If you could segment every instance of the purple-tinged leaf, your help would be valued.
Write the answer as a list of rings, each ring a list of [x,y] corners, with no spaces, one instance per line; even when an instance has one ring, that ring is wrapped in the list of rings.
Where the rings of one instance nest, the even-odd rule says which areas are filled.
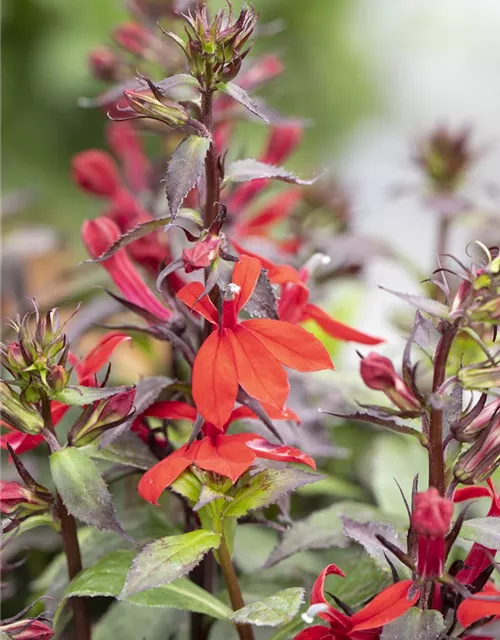
[[[168,204],[172,221],[175,219],[184,199],[189,192],[196,184],[202,173],[204,166],[205,158],[210,145],[210,140],[205,137],[193,135],[183,139],[174,152],[169,162],[166,175],[164,181]]]
[[[240,86],[232,82],[226,83],[218,83],[217,88],[228,95],[255,115],[261,118],[264,122],[269,123],[269,119],[268,115],[250,95]]]
[[[138,383],[136,387],[136,393],[134,401],[135,412],[134,416],[122,424],[104,433],[99,442],[100,448],[107,446],[122,434],[126,432],[132,425],[135,418],[141,414],[155,402],[161,391],[174,382],[171,378],[164,376],[153,376]]]
[[[416,295],[397,292],[382,286],[379,287],[379,288],[400,298],[407,302],[414,307],[431,315],[445,319],[449,319],[449,311],[447,307],[441,303],[431,299]]]
[[[133,386],[111,387],[91,387],[76,385],[69,386],[53,395],[52,399],[64,404],[72,406],[84,406],[92,403],[98,400],[109,398],[122,392],[131,390]]]
[[[103,479],[95,463],[80,450],[72,447],[68,447],[50,454],[50,470],[55,485],[68,512],[80,521],[100,529],[111,530],[126,536],[121,525],[117,519],[111,496]]]
[[[267,271],[262,269],[251,297],[245,306],[245,309],[251,317],[264,318],[279,319],[277,303],[278,305],[278,300],[276,292],[267,275]]]
[[[122,600],[128,599],[134,594],[167,584],[189,573],[202,559],[209,550],[218,548],[221,540],[220,534],[202,529],[180,535],[165,537],[148,544],[134,559],[132,566],[127,575],[124,587],[119,597]]]
[[[347,420],[366,422],[382,426],[396,432],[414,436],[421,441],[424,435],[406,423],[398,417],[390,414],[384,415],[384,411],[382,407],[379,412],[372,410],[354,412],[345,414],[322,411],[324,413],[338,417]]]
[[[115,86],[95,98],[79,98],[78,105],[85,108],[100,107],[106,106],[119,100],[122,96],[124,90],[147,90],[147,83],[140,79],[135,79]],[[177,74],[156,83],[156,87],[162,92],[166,92],[169,90],[179,86],[186,85],[196,86],[197,82],[193,77],[187,74]]]
[[[284,168],[270,165],[255,159],[249,158],[235,161],[228,166],[223,184],[245,182],[260,179],[272,179],[298,185],[311,185],[318,179],[317,177],[307,180],[299,178]]]

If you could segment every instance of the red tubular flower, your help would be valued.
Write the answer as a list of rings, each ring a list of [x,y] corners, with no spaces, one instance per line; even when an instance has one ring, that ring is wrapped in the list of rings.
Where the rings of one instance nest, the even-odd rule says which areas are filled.
[[[247,219],[238,222],[234,230],[236,237],[263,236],[267,236],[269,232],[270,227],[280,221],[288,218],[295,207],[302,197],[301,190],[297,188],[292,188],[278,194],[270,199],[260,208],[256,214]]]
[[[249,433],[230,435],[225,433],[231,422],[246,417],[254,417],[253,413],[244,406],[231,413],[227,422],[221,430],[209,422],[205,422],[202,429],[204,436],[201,440],[194,441],[191,445],[186,444],[148,470],[141,479],[138,486],[139,495],[155,505],[162,492],[190,465],[225,476],[235,483],[241,475],[247,471],[257,458],[269,459],[284,462],[303,463],[315,469],[314,460],[298,449],[288,446],[272,444],[257,434]],[[167,402],[154,404],[145,414],[166,419],[186,419],[194,421],[197,413],[195,408],[182,402]],[[289,419],[293,414],[273,411],[272,414],[280,419]]]
[[[426,491],[415,495],[411,521],[412,527],[418,537],[418,565],[417,570],[420,577],[425,579],[439,577],[443,574],[445,559],[445,537],[450,526],[453,513],[453,502],[441,496],[435,487],[431,487]]]
[[[466,598],[459,606],[457,612],[457,618],[461,625],[466,628],[485,617],[494,616],[496,620],[500,615],[500,593],[492,583],[487,583],[483,590],[475,595],[473,598]],[[486,638],[482,636],[484,640],[490,640],[490,638]],[[484,601],[480,598],[484,595]],[[467,636],[467,638],[472,638],[472,636]]]
[[[71,353],[69,357],[71,363],[75,366],[75,370],[79,384],[86,386],[95,386],[96,382],[95,375],[108,361],[117,346],[131,339],[130,337],[122,333],[115,331],[104,335],[94,348],[80,361]],[[43,436],[25,434],[12,430],[8,433],[0,436],[0,448],[7,449],[7,443],[11,446],[15,453],[20,454],[33,449],[41,443],[45,441]],[[58,424],[69,409],[67,405],[52,400],[51,405],[51,414],[54,427]],[[2,422],[3,426],[12,429],[8,424]]]
[[[109,123],[107,129],[107,136],[108,144],[119,159],[122,164],[127,184],[131,187],[134,192],[140,192],[148,188],[148,174],[150,170],[150,165],[147,156],[145,155],[141,141],[134,126],[129,121],[115,121]]]
[[[358,612],[350,616],[339,611],[330,605],[324,595],[324,583],[327,576],[332,574],[345,577],[344,572],[337,566],[332,564],[327,566],[320,574],[313,587],[311,594],[311,605],[323,604],[327,607],[325,611],[321,611],[317,614],[330,624],[330,629],[323,626],[317,625],[305,629],[295,636],[295,640],[377,640],[380,636],[380,628],[399,617],[415,604],[419,596],[418,591],[410,597],[410,590],[414,583],[410,580],[401,581],[386,588]]]
[[[471,548],[464,562],[464,568],[457,575],[457,580],[463,584],[468,585],[472,585],[485,569],[491,565],[497,552],[495,549],[489,549],[478,543],[474,543]],[[491,499],[491,505],[486,517],[500,517],[500,495],[496,493],[492,480],[488,478],[487,483],[488,487],[480,486],[470,486],[458,489],[454,492],[453,501],[457,503],[472,499],[486,497]]]
[[[148,311],[160,320],[167,321],[172,315],[171,311],[164,307],[151,292],[130,259],[125,248],[118,251],[102,264],[109,274],[115,284],[128,301]],[[101,256],[120,236],[120,230],[113,221],[105,217],[100,217],[93,220],[86,220],[82,227],[82,238],[90,255],[94,258]]]
[[[100,150],[94,149],[90,149],[77,154],[72,158],[72,175],[74,182],[87,192],[96,195],[110,198],[114,196],[121,187],[121,183],[117,167],[112,158],[106,153]]]
[[[194,361],[192,380],[193,398],[200,413],[206,420],[221,428],[228,420],[234,406],[239,384],[251,396],[282,410],[289,391],[288,377],[281,365],[300,371],[315,371],[332,368],[331,360],[322,344],[311,334],[298,326],[278,320],[262,319],[238,320],[238,314],[251,297],[261,270],[260,260],[243,256],[233,269],[233,282],[227,290],[234,292],[234,298],[224,301],[221,323],[216,308],[207,296],[197,302],[203,291],[202,283],[190,283],[177,294],[178,298],[218,328],[205,340]]]
[[[382,391],[396,406],[402,410],[418,410],[420,406],[419,401],[408,387],[402,378],[396,374],[393,364],[389,359],[374,352],[370,352],[366,357],[362,358],[360,365],[360,373],[364,382],[369,388]]]

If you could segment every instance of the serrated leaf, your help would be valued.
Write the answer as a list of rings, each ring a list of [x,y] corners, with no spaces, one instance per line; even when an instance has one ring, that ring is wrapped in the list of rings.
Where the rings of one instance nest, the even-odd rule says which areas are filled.
[[[442,616],[440,612],[432,610],[423,610],[413,607],[406,612],[401,616],[392,622],[384,626],[381,638],[381,640],[438,640],[445,628],[445,624]]]
[[[400,298],[416,308],[429,314],[440,318],[447,319],[449,318],[449,311],[447,307],[437,301],[416,295],[397,292],[382,286],[379,287],[379,288]]]
[[[218,83],[217,88],[228,95],[255,115],[261,118],[264,122],[269,123],[268,115],[264,112],[250,95],[240,86],[232,82],[228,82],[226,83]]]
[[[159,461],[152,453],[148,447],[134,434],[128,432],[123,434],[105,448],[99,448],[96,442],[85,447],[81,447],[81,451],[92,458],[105,460],[137,468],[145,471]]]
[[[204,137],[193,135],[183,139],[174,152],[169,162],[166,175],[164,181],[168,204],[172,221],[175,219],[184,199],[189,192],[196,184],[201,174],[204,167],[205,158],[210,145],[210,140]]]
[[[245,309],[251,317],[264,318],[279,319],[278,310],[278,300],[276,292],[269,279],[266,270],[261,271],[252,295],[246,304]]]
[[[218,548],[220,544],[220,535],[211,531],[201,529],[181,535],[165,537],[147,545],[134,559],[131,569],[127,575],[124,587],[120,595],[120,600],[129,599],[133,595],[151,588],[167,584],[191,571],[209,550]]]
[[[175,481],[174,479],[169,488],[173,491],[186,498],[192,503],[196,504],[199,498],[203,486],[198,478],[187,468]]]
[[[137,384],[134,402],[135,414],[129,420],[118,426],[105,432],[99,440],[99,447],[102,448],[107,446],[116,439],[130,429],[136,417],[145,411],[150,405],[154,403],[161,392],[168,386],[174,382],[171,378],[164,376],[153,376],[143,380]]]
[[[79,520],[100,529],[111,530],[124,535],[124,531],[115,514],[115,510],[110,493],[95,463],[78,449],[70,447],[55,452],[50,455],[50,467],[52,478],[65,506],[69,513]]]
[[[263,178],[272,179],[294,184],[303,185],[312,185],[318,178],[307,180],[299,178],[284,168],[270,165],[252,158],[236,160],[227,167],[224,184],[244,182]]]
[[[250,511],[276,503],[280,497],[306,484],[314,482],[324,477],[320,475],[306,472],[290,467],[282,469],[266,469],[250,477],[245,484],[236,491],[232,501],[223,512],[224,517],[241,517]]]
[[[122,592],[124,583],[135,553],[133,550],[120,550],[107,555],[94,565],[80,573],[67,587],[54,617],[55,627],[67,599],[74,596],[94,597],[99,596],[117,597]],[[232,612],[228,607],[209,593],[186,578],[180,578],[169,584],[150,589],[129,597],[125,600],[132,604],[147,607],[164,607],[192,611],[209,615],[218,619],[226,619]]]
[[[228,618],[232,622],[242,624],[251,624],[257,626],[276,626],[289,622],[298,612],[305,597],[305,590],[301,588],[289,588],[256,602],[246,606],[233,614]]]
[[[126,82],[115,86],[95,98],[80,98],[78,101],[79,106],[84,108],[105,106],[115,102],[121,98],[124,90],[138,90],[147,89],[147,84],[143,81],[138,79]],[[187,85],[197,86],[197,80],[188,74],[177,74],[154,84],[159,90],[165,92],[178,86]]]
[[[397,547],[403,550],[402,544],[396,531],[392,526],[386,523],[370,521],[366,522],[361,522],[345,517],[341,516],[344,533],[352,540],[363,546],[366,551],[380,570],[390,573],[390,566],[387,561],[385,556],[386,554],[397,569],[401,578],[403,573],[407,574],[408,570],[376,537],[376,535],[381,535],[386,539]]]
[[[127,391],[133,388],[132,386],[112,387],[91,387],[76,385],[71,385],[53,395],[52,399],[64,404],[72,406],[84,406],[101,399],[109,398],[120,393]]]
[[[384,412],[383,408],[379,410],[371,409],[349,413],[336,413],[325,411],[321,412],[328,415],[332,415],[347,420],[366,422],[382,426],[396,432],[413,436],[420,440],[423,438],[422,434],[398,416],[394,416]]]
[[[500,518],[496,517],[485,517],[483,518],[476,518],[468,520],[462,525],[459,535],[463,539],[477,543],[491,549],[500,549]]]

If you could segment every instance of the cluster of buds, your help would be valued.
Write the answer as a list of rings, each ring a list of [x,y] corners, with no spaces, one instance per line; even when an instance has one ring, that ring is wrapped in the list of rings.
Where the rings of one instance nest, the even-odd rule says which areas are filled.
[[[251,49],[251,39],[258,16],[252,6],[244,5],[237,20],[233,22],[232,7],[227,11],[221,9],[210,23],[208,16],[207,8],[204,3],[199,3],[193,13],[189,13],[186,17],[188,23],[185,29],[188,39],[186,43],[173,34],[169,34],[182,48],[187,58],[191,75],[197,79],[201,87],[207,90],[211,90],[219,83],[224,83],[230,81],[238,74],[243,60]]]
[[[70,372],[66,368],[69,352],[69,343],[60,323],[57,311],[53,308],[43,317],[39,314],[39,309],[35,305],[35,311],[29,313],[16,323],[12,323],[17,335],[17,340],[7,344],[1,343],[1,362],[3,366],[11,375],[13,379],[12,384],[20,388],[19,401],[27,405],[38,402],[44,394],[48,396],[65,388],[69,382]],[[9,397],[7,403],[15,402],[14,393],[5,391]]]
[[[420,402],[416,396],[403,379],[396,372],[393,364],[389,359],[372,351],[368,356],[362,358],[360,365],[360,374],[366,386],[372,389],[382,391],[397,408],[404,412],[419,412],[420,408]]]
[[[470,132],[467,128],[454,134],[443,127],[438,127],[427,137],[419,141],[413,159],[426,176],[433,190],[437,192],[451,192],[457,189],[465,173],[474,159],[475,155],[470,146]]]
[[[172,128],[180,128],[189,124],[196,125],[198,128],[202,125],[196,121],[191,119],[186,108],[182,105],[165,97],[160,88],[150,81],[146,80],[150,90],[137,90],[127,89],[123,92],[127,102],[133,114],[131,117],[136,118],[147,118],[156,120],[161,122]],[[127,108],[121,110],[126,116],[131,114]]]

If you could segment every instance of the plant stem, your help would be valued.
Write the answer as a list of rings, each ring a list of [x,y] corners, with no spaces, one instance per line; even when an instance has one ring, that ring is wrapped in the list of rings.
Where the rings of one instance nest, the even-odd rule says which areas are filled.
[[[442,431],[443,409],[433,408],[430,413],[429,434],[429,485],[437,488],[442,496],[445,494],[445,467],[444,456],[443,435]],[[450,351],[455,335],[455,330],[453,326],[447,323],[442,325],[442,333],[436,349],[434,361],[433,393],[437,393],[444,381],[446,374],[446,366]]]
[[[69,514],[60,496],[57,492],[56,497],[56,507],[60,522],[60,529],[64,551],[66,558],[69,580],[72,580],[76,575],[82,571],[82,565],[81,554],[77,534],[76,522],[73,516]],[[84,598],[76,597],[71,597],[70,602],[73,612],[75,640],[91,640],[91,628],[87,608],[87,604]],[[57,444],[57,437],[52,420],[49,398],[45,397],[42,400],[42,411],[45,427]]]
[[[206,186],[206,195],[204,215],[204,222],[206,229],[210,226],[214,220],[217,214],[217,206],[220,196],[220,180],[217,159],[217,155],[213,140],[212,140],[207,154],[205,164]],[[213,100],[213,89],[207,89],[202,92],[202,101],[201,105],[202,115],[202,122],[210,134],[213,135]]]
[[[245,605],[241,592],[237,576],[232,561],[231,556],[225,539],[223,536],[219,549],[219,559],[222,572],[229,595],[232,607],[235,611],[244,607]],[[236,627],[240,640],[254,640],[254,636],[253,631],[250,625],[237,624]]]

